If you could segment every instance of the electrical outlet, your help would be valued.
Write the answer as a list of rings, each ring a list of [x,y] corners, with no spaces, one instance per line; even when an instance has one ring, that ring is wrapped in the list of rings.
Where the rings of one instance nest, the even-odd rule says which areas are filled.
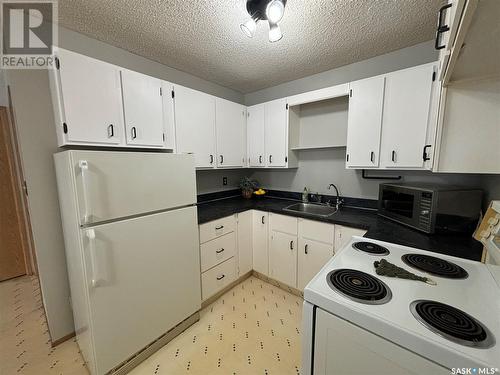
[[[223,177],[223,186],[227,186],[228,180],[227,182],[227,177]]]

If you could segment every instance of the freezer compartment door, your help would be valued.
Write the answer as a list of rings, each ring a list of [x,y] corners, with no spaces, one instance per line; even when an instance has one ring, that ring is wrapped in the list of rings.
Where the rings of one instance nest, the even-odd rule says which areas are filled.
[[[73,169],[81,224],[90,224],[188,205],[196,203],[196,186],[194,160],[193,155],[182,155],[162,153],[124,152],[99,151],[67,151],[70,155],[70,162]]]
[[[94,343],[97,373],[103,374],[124,361],[201,308],[200,265],[196,207],[188,207],[180,209],[82,229],[84,249],[84,259],[90,303],[91,326]]]

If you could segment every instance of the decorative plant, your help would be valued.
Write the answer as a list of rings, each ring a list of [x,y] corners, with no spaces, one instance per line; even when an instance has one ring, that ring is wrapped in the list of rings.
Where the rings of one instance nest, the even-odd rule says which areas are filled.
[[[259,183],[255,180],[253,180],[248,177],[243,177],[240,181],[239,186],[243,192],[248,192],[252,193],[254,190],[258,188]]]

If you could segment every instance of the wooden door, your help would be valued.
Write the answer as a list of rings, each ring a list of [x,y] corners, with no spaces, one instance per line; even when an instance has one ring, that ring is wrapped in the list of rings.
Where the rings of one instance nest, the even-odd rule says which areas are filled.
[[[23,275],[27,273],[27,268],[25,255],[28,250],[25,236],[26,226],[24,219],[22,202],[21,200],[22,194],[16,174],[14,149],[12,146],[13,139],[6,107],[0,107],[0,208],[0,281]]]
[[[246,146],[245,144],[246,116],[245,106],[224,99],[216,98],[216,131],[217,167],[243,167],[245,162]]]
[[[356,81],[350,83],[350,92],[348,118],[347,152],[346,166],[353,168],[373,168],[378,167],[379,163],[380,135],[381,137],[383,103],[384,95],[385,77],[377,77]]]

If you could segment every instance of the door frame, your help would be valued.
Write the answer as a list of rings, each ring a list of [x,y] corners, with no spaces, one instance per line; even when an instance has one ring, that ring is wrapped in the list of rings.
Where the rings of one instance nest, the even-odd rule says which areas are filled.
[[[28,192],[22,166],[20,150],[18,141],[16,125],[11,96],[10,87],[7,86],[8,107],[0,107],[0,120],[2,128],[0,131],[4,131],[7,142],[6,146],[11,165],[12,175],[12,184],[14,191],[14,201],[16,208],[21,235],[21,246],[24,257],[25,269],[27,275],[37,275],[38,271],[33,239],[31,224],[28,206]]]

